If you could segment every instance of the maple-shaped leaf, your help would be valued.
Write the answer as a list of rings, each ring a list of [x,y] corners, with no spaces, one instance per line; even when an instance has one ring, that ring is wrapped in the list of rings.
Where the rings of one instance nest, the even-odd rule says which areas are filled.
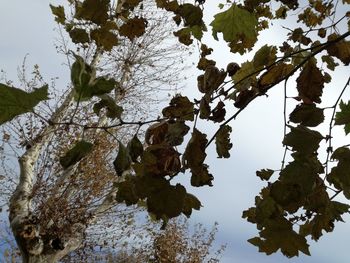
[[[350,61],[350,41],[342,40],[338,41],[337,42],[327,46],[327,51],[330,56],[334,56],[336,57],[346,65],[349,65]],[[332,34],[328,36],[328,41],[333,41],[339,37],[341,37],[335,33]]]
[[[252,61],[254,66],[257,70],[263,68],[261,67],[267,66],[271,64],[276,61],[277,55],[276,57],[277,49],[275,46],[264,45],[256,52]]]
[[[75,17],[78,19],[83,19],[91,21],[99,25],[105,24],[108,18],[108,14],[110,2],[110,0],[85,0],[82,5],[78,5],[78,3],[75,7],[76,9],[76,13]]]
[[[273,85],[275,85],[284,80],[293,69],[293,66],[290,64],[280,63],[276,65],[275,65],[267,70],[260,78],[258,83],[259,85],[259,90],[263,92],[265,92],[265,90],[269,88]]]
[[[298,256],[300,251],[307,255],[310,255],[309,246],[306,241],[305,237],[299,234],[294,231],[292,225],[289,221],[284,218],[278,218],[270,221],[260,233],[259,232],[260,237],[257,237],[247,240],[252,244],[259,247],[259,252],[263,252],[269,255],[275,252],[279,249],[285,256],[290,257]]]
[[[76,142],[76,144],[69,150],[68,150],[64,156],[60,157],[60,163],[64,169],[66,169],[70,166],[73,165],[78,162],[82,159],[89,153],[92,151],[93,145],[93,144],[83,140]]]
[[[98,47],[102,47],[107,51],[111,51],[113,47],[117,45],[118,43],[118,38],[116,34],[111,31],[109,30],[111,29],[104,27],[100,27],[102,28],[93,29],[90,34],[91,39],[95,41],[95,42]]]
[[[232,132],[232,128],[228,125],[224,125],[226,126],[221,127],[219,131],[215,137],[216,149],[218,156],[218,158],[223,158],[221,157],[227,158],[231,157],[230,156],[229,150],[232,148],[232,144],[230,141],[230,133]]]
[[[324,61],[327,65],[327,68],[333,71],[335,70],[335,69],[339,64],[335,62],[333,57],[329,55],[325,55],[321,57],[323,63]]]
[[[316,65],[316,63],[309,61],[304,67],[296,81],[297,83],[297,89],[299,93],[299,97],[304,101],[304,103],[310,104],[313,102],[320,103],[324,85],[324,78],[321,72]]]
[[[118,176],[122,176],[124,171],[128,170],[130,168],[131,164],[131,157],[130,157],[128,149],[124,146],[122,142],[118,141],[119,143],[119,147],[117,156],[113,163],[115,170]]]
[[[200,115],[198,116],[202,119],[206,119],[210,116],[211,112],[210,103],[209,105],[210,99],[210,97],[206,95],[205,96],[204,95],[200,101],[200,105],[199,109]]]
[[[315,127],[320,124],[324,121],[324,116],[323,109],[318,108],[315,104],[306,104],[302,103],[302,104],[297,105],[290,115],[290,121],[294,122],[295,123],[299,123],[304,126],[313,127]]]
[[[123,111],[123,108],[117,105],[113,99],[109,96],[105,94],[99,97],[101,97],[101,100],[97,103],[94,104],[93,109],[98,116],[101,110],[101,109],[106,108],[106,116],[109,118],[113,119],[117,118],[121,118],[121,115]]]
[[[336,113],[335,120],[335,125],[345,125],[344,128],[346,135],[350,133],[350,101],[347,102],[349,103],[345,103],[342,101],[339,103],[340,111]]]
[[[258,21],[254,14],[242,8],[235,4],[231,4],[233,5],[227,10],[223,12],[219,13],[214,16],[214,19],[211,23],[214,38],[217,40],[217,33],[222,33],[225,41],[231,43],[231,45],[241,46],[243,48],[239,51],[241,52],[245,49],[250,49],[255,43],[257,39],[257,29]]]
[[[55,17],[55,21],[60,24],[64,25],[65,23],[66,18],[65,14],[64,7],[60,5],[58,6],[54,6],[50,4],[50,8],[52,13]]]
[[[193,39],[191,37],[191,29],[188,27],[186,27],[174,32],[173,34],[177,37],[178,37],[179,42],[183,44],[188,46],[192,44],[193,43]]]
[[[319,209],[319,211],[311,220],[307,220],[305,223],[300,226],[299,233],[304,236],[311,235],[312,239],[317,240],[323,235],[322,231],[331,232],[334,230],[334,226],[335,221],[343,221],[341,215],[345,213],[349,213],[349,205],[334,201],[329,201],[326,205]]]
[[[340,147],[334,151],[331,157],[333,159],[334,159],[338,160],[338,164],[334,167],[333,167],[331,171],[327,177],[327,180],[334,185],[337,189],[342,190],[345,197],[349,199],[350,199],[350,149],[346,147]]]
[[[267,180],[265,181],[269,180],[272,175],[273,175],[274,171],[275,170],[267,169],[263,169],[261,170],[256,172],[256,174],[259,178],[260,177],[261,180]]]
[[[296,151],[301,152],[306,154],[315,152],[319,147],[319,145],[320,141],[325,138],[317,131],[312,130],[300,125],[296,127],[288,126],[291,130],[285,137],[282,144],[286,145],[291,146],[293,151]]]
[[[256,70],[253,62],[248,61],[243,63],[242,62],[241,68],[234,74],[232,78],[235,84],[234,87],[236,90],[241,91],[249,89],[252,84],[256,82],[256,76],[259,74],[254,72],[256,72]]]
[[[171,99],[170,106],[166,107],[162,110],[162,114],[166,117],[171,118],[176,118],[180,120],[188,120],[193,121],[194,119],[194,104],[186,97],[180,95],[176,95],[172,100]]]
[[[73,43],[86,43],[90,41],[89,36],[85,29],[79,28],[75,28],[71,30],[70,29],[69,34],[71,38]]]
[[[119,30],[120,35],[128,37],[131,41],[136,37],[138,37],[142,36],[145,32],[147,22],[144,18],[134,17],[135,18],[128,19],[127,22],[122,25]]]
[[[45,85],[40,88],[36,89],[29,93],[22,90],[12,87],[0,83],[0,124],[4,123],[11,120],[18,115],[32,111],[35,106],[40,102],[48,99],[48,85]]]
[[[184,24],[187,28],[187,26],[193,27],[191,26],[201,26],[203,23],[202,19],[203,15],[202,10],[199,6],[192,5],[194,4],[185,3],[185,4],[179,6],[178,10],[177,8],[177,13],[183,18]]]

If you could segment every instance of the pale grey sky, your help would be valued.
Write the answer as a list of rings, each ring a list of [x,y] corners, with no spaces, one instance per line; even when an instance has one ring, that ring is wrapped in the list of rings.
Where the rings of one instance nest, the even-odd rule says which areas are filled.
[[[222,263],[282,263],[286,262],[295,263],[348,263],[347,251],[350,240],[350,223],[338,223],[333,233],[325,235],[318,243],[312,242],[310,250],[312,257],[302,255],[298,258],[287,259],[278,253],[270,256],[257,252],[257,248],[245,241],[257,234],[256,227],[241,218],[242,211],[252,205],[255,197],[264,184],[255,175],[255,171],[264,168],[276,169],[280,166],[283,150],[281,144],[283,133],[282,98],[282,87],[276,87],[269,94],[269,98],[262,97],[246,109],[233,124],[232,142],[234,146],[229,160],[216,159],[216,154],[213,147],[210,148],[208,161],[211,173],[215,176],[214,187],[206,187],[199,189],[188,189],[189,192],[194,192],[201,200],[204,206],[199,212],[195,212],[192,221],[204,222],[209,228],[216,220],[219,224],[219,232],[217,236],[217,243],[227,243],[227,248],[222,259]],[[64,58],[56,54],[53,42],[58,33],[53,30],[55,24],[49,8],[48,1],[38,0],[25,1],[21,0],[0,0],[0,69],[4,69],[7,73],[8,78],[15,80],[17,67],[21,64],[25,55],[29,54],[27,60],[29,68],[34,64],[38,64],[46,80],[49,81],[51,77],[59,76],[61,79],[58,83],[63,86],[70,77],[66,67],[62,65]],[[210,42],[216,49],[215,56],[219,62],[219,67],[238,59],[236,55],[229,54],[225,44],[217,42]],[[278,39],[280,33],[263,36],[261,45]],[[337,79],[340,85],[344,84],[344,79],[348,72],[344,69]],[[329,101],[334,101],[335,92],[329,87],[325,91],[329,97]],[[195,94],[192,87],[184,90],[184,94]],[[200,126],[208,132],[214,132],[211,126]],[[213,2],[207,9],[213,10],[217,3]],[[63,1],[49,1],[55,3]],[[193,83],[197,83],[194,77]]]

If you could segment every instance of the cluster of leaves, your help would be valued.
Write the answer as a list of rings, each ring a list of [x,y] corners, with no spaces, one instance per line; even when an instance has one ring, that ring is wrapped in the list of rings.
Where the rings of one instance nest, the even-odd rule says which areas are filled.
[[[262,1],[246,0],[239,3],[227,3],[228,9],[217,14],[210,24],[214,39],[218,40],[221,33],[231,52],[242,54],[253,49],[258,39],[259,32],[268,28],[270,22],[276,19],[285,19],[295,12],[299,12],[297,24],[301,26],[291,30],[282,46],[265,45],[256,51],[252,59],[239,65],[233,62],[228,64],[226,70],[216,68],[216,62],[207,58],[213,50],[201,42],[201,56],[197,67],[204,72],[197,79],[201,97],[192,101],[183,95],[176,95],[162,111],[163,117],[153,121],[131,123],[140,127],[147,123],[155,123],[147,129],[143,145],[136,134],[125,147],[121,141],[114,164],[116,172],[123,180],[114,185],[118,189],[116,201],[123,201],[128,205],[137,204],[144,201],[150,213],[165,221],[182,213],[190,217],[193,208],[199,210],[201,203],[180,184],[172,185],[171,180],[180,173],[191,171],[191,186],[211,186],[213,178],[205,163],[207,147],[215,140],[218,157],[229,158],[232,145],[229,137],[233,129],[229,125],[254,99],[267,93],[271,88],[297,74],[295,99],[300,102],[290,114],[289,120],[294,125],[284,123],[289,132],[284,135],[283,144],[291,153],[292,161],[281,169],[277,180],[268,184],[256,199],[255,206],[245,211],[242,216],[258,226],[260,236],[248,240],[268,255],[280,249],[287,257],[297,256],[301,252],[309,254],[307,235],[318,241],[324,231],[329,232],[333,230],[334,222],[342,220],[342,214],[349,212],[349,205],[332,200],[341,192],[349,199],[350,193],[349,165],[350,151],[348,146],[342,146],[333,152],[330,134],[325,136],[313,128],[325,121],[324,108],[319,107],[325,84],[331,81],[330,71],[334,71],[341,63],[347,66],[350,62],[350,42],[345,39],[350,35],[349,29],[343,34],[335,33],[337,24],[347,20],[349,27],[349,11],[337,20],[326,26],[327,18],[340,11],[333,3],[310,0],[306,7],[299,7],[299,1]],[[128,0],[119,4],[115,10],[110,10],[110,0],[86,0],[82,1],[70,1],[75,7],[74,19],[67,21],[63,6],[50,6],[57,22],[63,25],[74,42],[82,45],[91,41],[102,51],[109,51],[116,45],[121,37],[127,37],[132,41],[144,33],[148,22],[144,18],[132,15],[132,10],[137,6],[142,5],[142,1]],[[75,56],[76,60],[71,68],[71,77],[77,103],[97,96],[101,100],[93,107],[97,116],[104,108],[106,115],[117,122],[113,125],[98,128],[102,129],[129,124],[122,119],[123,110],[108,94],[119,84],[106,76],[96,77],[94,65],[87,62],[81,57]],[[176,1],[156,0],[157,7],[173,13],[175,23],[183,28],[174,32],[182,44],[189,45],[193,43],[193,37],[199,41],[207,29],[203,19],[203,8],[190,3],[180,4]],[[29,98],[26,102],[17,99],[19,90],[1,84],[1,103],[9,100],[12,107],[0,113],[2,123],[22,113],[30,111],[38,102],[46,98],[44,87],[23,96]],[[350,133],[350,103],[340,102],[340,111],[335,114],[336,108],[345,89],[349,84],[349,80],[332,109],[334,111],[330,125],[330,133],[334,125],[344,125],[346,134]],[[62,167],[67,168],[82,159],[89,152],[92,145],[81,140],[61,158]],[[328,154],[339,163],[328,173],[329,157],[324,165],[318,158],[320,142],[329,142]],[[199,118],[219,126],[210,139],[196,127]],[[266,169],[256,173],[262,180],[271,180],[274,170]],[[177,146],[184,145],[186,135],[190,129],[190,122],[194,122],[191,134],[181,158]],[[238,109],[232,116],[226,117],[230,102]],[[336,187],[335,196],[329,196],[327,184]],[[279,8],[275,11],[271,2],[278,2]],[[300,226],[299,231],[293,226],[298,222]],[[322,60],[327,69],[319,65]],[[343,0],[344,5],[350,4],[348,0]],[[83,130],[91,127],[81,125]],[[311,40],[312,33],[317,40]]]

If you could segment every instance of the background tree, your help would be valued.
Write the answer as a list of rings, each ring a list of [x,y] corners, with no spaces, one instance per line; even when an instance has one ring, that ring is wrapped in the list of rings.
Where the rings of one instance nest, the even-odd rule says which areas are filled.
[[[284,43],[280,46],[263,45],[243,64],[230,63],[225,70],[217,69],[215,61],[208,58],[213,50],[201,42],[198,68],[204,71],[198,78],[198,89],[202,96],[192,101],[184,95],[177,94],[162,111],[163,117],[145,121],[129,121],[122,116],[120,106],[106,96],[119,85],[115,80],[101,74],[96,79],[95,70],[98,52],[108,52],[123,36],[132,40],[143,35],[148,25],[148,19],[129,12],[142,2],[126,1],[119,3],[115,9],[109,9],[109,0],[97,1],[69,1],[75,5],[75,18],[84,22],[76,24],[66,19],[64,7],[52,7],[56,20],[66,28],[73,40],[83,44],[92,40],[97,46],[97,55],[90,61],[76,55],[71,71],[72,91],[61,105],[74,101],[75,108],[81,107],[87,100],[101,99],[94,104],[95,114],[102,108],[106,108],[106,116],[114,118],[109,125],[101,120],[91,124],[79,119],[64,119],[54,114],[51,119],[44,118],[50,131],[58,126],[75,127],[79,132],[74,137],[102,132],[113,133],[116,128],[135,125],[137,130],[146,124],[151,124],[145,134],[145,142],[143,148],[135,135],[126,146],[115,138],[118,151],[113,163],[116,174],[124,179],[113,184],[114,188],[106,200],[123,201],[129,206],[144,201],[149,212],[166,224],[169,219],[183,214],[190,216],[193,209],[200,209],[201,202],[186,190],[184,186],[172,180],[187,170],[191,173],[191,185],[198,187],[212,184],[213,177],[205,163],[207,148],[215,141],[218,158],[229,158],[232,145],[229,138],[232,130],[230,125],[256,98],[267,95],[270,90],[284,81],[284,103],[297,103],[287,119],[287,106],[285,110],[283,144],[286,150],[279,170],[266,169],[256,172],[260,178],[269,182],[256,199],[255,206],[245,211],[242,216],[257,226],[260,235],[248,241],[269,255],[279,250],[288,257],[298,256],[300,251],[310,255],[306,237],[318,240],[324,231],[332,232],[335,221],[343,220],[341,216],[349,211],[349,205],[335,200],[341,194],[348,198],[348,170],[349,149],[348,144],[333,149],[332,131],[335,125],[344,125],[346,135],[349,131],[348,104],[340,100],[349,83],[349,79],[343,86],[335,103],[330,106],[320,106],[324,86],[333,82],[329,72],[336,69],[339,62],[347,66],[350,62],[350,43],[346,39],[350,34],[348,26],[350,13],[343,7],[349,4],[348,0],[338,1],[241,1],[229,2],[220,6],[224,10],[216,14],[210,24],[215,40],[220,35],[229,46],[231,52],[242,54],[252,50],[257,41],[260,32],[267,29],[274,20],[297,17],[296,27],[290,28]],[[27,219],[33,212],[28,207],[30,200],[31,182],[34,175],[31,160],[36,157],[40,144],[36,142],[21,159],[21,174],[19,184],[11,200],[10,219],[13,231],[26,256],[35,257],[29,245],[47,244],[43,233],[28,236],[22,230],[27,224],[37,229],[38,224]],[[191,45],[196,38],[200,42],[207,27],[203,19],[204,3],[179,3],[174,1],[156,0],[157,6],[174,14],[173,19],[180,28],[174,32],[182,44]],[[60,162],[64,169],[62,178],[70,178],[72,167],[79,166],[94,147],[92,142],[80,141],[61,157],[68,162]],[[2,123],[17,115],[29,111],[40,101],[46,99],[46,87],[25,95],[30,103],[16,102],[13,111],[5,112]],[[55,257],[76,247],[85,226],[72,224],[75,228],[60,252],[54,251]],[[201,119],[219,126],[209,138],[200,129]],[[325,114],[330,110],[329,130],[322,133],[314,128],[326,121]],[[327,156],[325,162],[319,161],[320,143],[325,143]],[[9,98],[20,91],[3,86],[3,93]],[[233,103],[237,111],[230,116],[226,116],[227,110]],[[289,90],[287,81],[295,81],[295,90]],[[330,158],[339,161],[331,168],[329,163]],[[191,128],[192,133],[189,139],[184,138]],[[47,257],[41,250],[37,258]],[[277,179],[270,177],[276,172],[280,172]],[[91,119],[99,118],[92,114]]]

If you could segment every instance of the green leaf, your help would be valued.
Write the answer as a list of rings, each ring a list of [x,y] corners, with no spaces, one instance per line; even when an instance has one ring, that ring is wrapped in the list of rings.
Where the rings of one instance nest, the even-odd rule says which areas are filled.
[[[345,125],[344,129],[346,134],[346,135],[350,133],[350,101],[347,102],[349,103],[345,103],[342,101],[339,103],[340,111],[337,112],[335,118],[335,125]]]
[[[186,3],[184,4],[179,6],[179,9],[177,10],[178,14],[182,17],[184,21],[184,25],[187,27],[188,26],[192,27],[195,26],[202,26],[203,22],[202,20],[203,14],[201,8],[198,6],[193,5],[193,4]]]
[[[130,168],[131,164],[131,158],[129,154],[128,150],[119,140],[119,148],[117,156],[113,163],[115,170],[118,176],[122,176],[124,171],[128,170]]]
[[[129,143],[128,142],[127,148],[132,161],[135,162],[136,162],[138,157],[142,155],[143,151],[143,146],[141,142],[138,138],[136,134]]]
[[[93,109],[98,116],[102,108],[106,108],[106,116],[112,119],[119,118],[121,118],[121,115],[123,111],[123,108],[117,105],[113,99],[109,96],[107,95],[103,95],[102,97],[101,95],[101,100],[97,103],[94,104]]]
[[[78,162],[82,159],[88,154],[92,151],[93,145],[92,143],[87,142],[83,140],[81,140],[76,143],[73,148],[70,149],[64,156],[60,158],[60,163],[64,169],[66,169],[72,165],[76,164]]]
[[[260,177],[261,180],[265,180],[268,181],[273,174],[274,172],[274,170],[268,169],[263,169],[261,170],[256,172],[256,174],[259,178]]]
[[[194,104],[187,99],[189,98],[178,95],[171,100],[170,105],[171,106],[165,107],[162,111],[164,117],[172,118],[176,118],[180,120],[188,120],[193,121],[194,119]]]
[[[55,21],[60,24],[64,25],[65,23],[66,18],[65,15],[64,7],[60,5],[58,6],[57,7],[50,4],[51,11],[52,13],[55,17]]]
[[[297,89],[299,93],[299,97],[307,104],[310,104],[314,102],[319,103],[321,102],[321,97],[323,92],[324,82],[324,78],[320,70],[317,66],[315,62],[311,62],[309,61],[304,67],[296,81],[297,83]]]
[[[170,121],[168,124],[168,130],[165,137],[165,140],[169,145],[174,146],[180,145],[183,143],[184,137],[188,132],[190,129],[191,128],[187,126],[184,121],[178,121],[171,123]]]
[[[11,120],[18,115],[32,111],[35,106],[41,101],[48,99],[48,85],[45,85],[29,93],[19,89],[5,85],[0,83],[0,124],[4,123]]]
[[[124,202],[128,206],[135,204],[137,204],[140,199],[136,187],[136,178],[131,176],[127,176],[124,181],[116,184],[116,185],[118,189],[116,196],[116,201],[120,202]]]
[[[213,177],[208,171],[208,166],[204,162],[206,155],[205,151],[207,142],[206,135],[202,133],[196,129],[193,130],[192,136],[189,142],[186,147],[182,160],[185,168],[190,168],[192,174],[191,179],[191,185],[196,186],[200,186],[207,185],[212,186],[211,180],[212,182]]]
[[[315,152],[319,147],[319,145],[320,141],[325,138],[317,131],[314,131],[307,128],[303,126],[300,125],[296,127],[288,126],[291,130],[285,137],[283,141],[283,145],[291,146],[293,151],[296,151],[301,152],[306,154]]]
[[[230,133],[232,132],[232,128],[228,125],[224,125],[226,126],[221,127],[219,131],[215,137],[216,149],[218,156],[218,158],[223,158],[221,157],[228,158],[230,157],[230,155],[229,151],[232,147],[232,143],[230,143]]]
[[[169,218],[177,217],[182,213],[184,205],[184,201],[186,196],[186,189],[182,185],[178,184],[175,186],[170,185],[166,188],[159,189],[159,191],[154,192],[147,198],[147,202],[148,212],[155,214],[157,219],[160,219],[164,217]]]
[[[276,58],[277,49],[275,46],[271,46],[265,45],[261,47],[255,54],[252,62],[256,70],[260,69],[265,66],[267,66],[275,62]]]
[[[349,199],[350,199],[350,149],[346,147],[340,147],[334,151],[331,157],[333,159],[334,159],[338,160],[338,164],[334,167],[332,169],[328,176],[327,175],[327,180],[332,184],[338,189],[343,191],[344,196]]]
[[[241,8],[235,4],[231,4],[233,5],[227,10],[223,12],[216,14],[211,24],[214,38],[217,40],[217,33],[221,32],[225,41],[229,42],[233,45],[239,46],[242,48],[238,50],[243,53],[243,50],[251,48],[256,42],[258,33],[256,28],[258,24],[258,21],[255,15],[246,10]]]
[[[324,121],[324,116],[323,109],[318,108],[315,104],[305,104],[303,103],[296,106],[296,107],[290,115],[290,121],[294,122],[295,123],[299,123],[304,126],[313,127],[314,127],[320,124]]]

